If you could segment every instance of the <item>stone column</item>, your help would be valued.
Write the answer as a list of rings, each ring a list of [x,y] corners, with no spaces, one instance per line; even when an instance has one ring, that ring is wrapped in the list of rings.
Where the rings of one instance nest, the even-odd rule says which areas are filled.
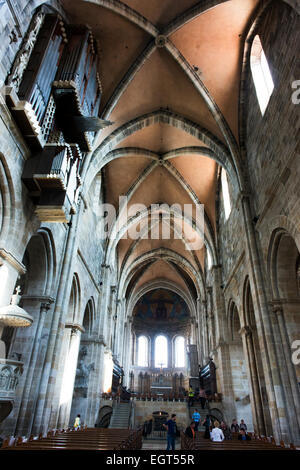
[[[16,425],[16,435],[30,435],[32,432],[32,425],[35,418],[35,413],[38,396],[38,391],[42,373],[46,351],[46,347],[49,333],[45,331],[45,337],[42,339],[42,334],[44,327],[46,315],[55,299],[50,297],[40,298],[24,296],[24,301],[36,300],[41,301],[39,315],[37,322],[30,360],[28,364],[28,369],[26,379],[22,387],[23,389],[23,394],[21,400],[21,404]]]
[[[60,428],[69,426],[69,421],[72,402],[78,357],[79,348],[82,329],[81,325],[70,324],[66,324],[66,328],[70,328],[70,335],[69,346],[65,363],[63,375],[62,382],[59,407],[59,414],[56,427]]]
[[[91,373],[89,382],[88,391],[88,401],[86,413],[85,424],[90,427],[94,427],[97,420],[98,415],[101,404],[101,396],[102,388],[101,390],[102,379],[104,372],[104,357],[105,343],[103,342],[103,338],[96,338],[92,340],[93,346],[93,350],[91,360],[95,364],[94,369]]]
[[[197,308],[198,328],[198,333],[199,353],[199,361],[202,366],[204,361],[204,357],[203,334],[203,323],[201,307],[201,298],[197,298]]]
[[[209,352],[208,337],[207,318],[207,302],[206,300],[202,300],[202,321],[203,331],[204,359],[204,363],[207,363],[209,359]]]
[[[60,367],[60,352],[62,345],[62,341],[65,319],[67,314],[73,274],[72,265],[74,261],[78,236],[78,225],[82,215],[83,205],[79,201],[78,206],[78,210],[76,214],[72,216],[69,226],[69,230],[66,235],[66,239],[64,253],[61,263],[61,271],[60,276],[57,282],[58,288],[56,302],[45,361],[42,376],[38,400],[36,416],[41,417],[35,422],[36,430],[46,432],[49,427],[50,415],[58,412],[59,394],[60,390],[55,388],[57,378]]]
[[[125,323],[124,316],[125,318],[124,305],[124,301],[127,299],[118,299],[116,303],[116,312],[117,317],[116,324],[115,347],[115,349],[114,353],[116,356],[120,364],[124,367],[123,344],[124,344],[126,332],[125,331]]]
[[[260,389],[259,381],[254,348],[252,336],[252,329],[248,326],[244,326],[240,331],[242,338],[245,358],[247,362],[249,373],[248,377],[249,377],[251,397],[251,402],[252,412],[254,420],[254,431],[259,434],[266,435],[266,428],[264,420],[264,415],[261,396]]]
[[[250,206],[249,194],[245,193],[240,193],[241,204],[249,259],[250,264],[253,289],[252,293],[255,306],[255,315],[262,359],[270,408],[271,418],[273,424],[274,436],[277,441],[282,439],[288,442],[290,438],[289,425],[286,416],[286,412],[285,403],[278,362],[273,338],[273,334],[262,274],[260,257],[258,251],[256,237],[252,221]]]
[[[117,319],[116,312],[116,286],[111,286],[110,291],[110,304],[108,309],[109,315],[109,321],[108,340],[108,344],[110,344],[112,353],[114,353],[115,344],[116,324]]]
[[[274,301],[272,307],[273,314],[277,319],[279,338],[282,349],[282,354],[279,355],[282,358],[281,375],[287,402],[287,411],[289,415],[291,438],[295,442],[295,435],[299,435],[300,427],[300,413],[299,415],[300,406],[299,387],[296,379],[294,367],[291,360],[291,348],[289,344],[289,340],[285,324],[283,305]]]
[[[100,325],[99,336],[103,336],[105,338],[105,342],[109,345],[108,331],[109,327],[108,320],[108,305],[110,298],[110,278],[111,270],[109,265],[104,264],[102,265],[103,275],[103,291],[101,296],[100,317]]]

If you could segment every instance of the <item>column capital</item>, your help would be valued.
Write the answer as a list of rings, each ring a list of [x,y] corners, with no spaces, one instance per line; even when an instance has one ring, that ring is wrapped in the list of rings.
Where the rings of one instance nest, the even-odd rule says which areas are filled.
[[[222,264],[214,264],[211,266],[211,270],[215,270],[220,269],[222,268]]]
[[[71,328],[71,334],[73,335],[78,334],[78,332],[84,333],[85,332],[85,328],[81,325],[74,323],[66,323],[65,326],[65,328]]]
[[[50,296],[46,296],[36,295],[38,296],[30,295],[22,295],[22,301],[26,300],[30,301],[34,301],[41,302],[41,304],[51,304],[55,302],[55,298],[54,298]]]
[[[48,311],[51,307],[51,303],[49,302],[42,302],[41,305],[41,310],[43,310]]]
[[[241,191],[238,193],[237,202],[240,202],[249,201],[251,194],[249,191],[244,191],[246,190],[242,191]]]
[[[246,337],[250,337],[252,334],[252,328],[248,325],[247,325],[243,327],[239,330],[239,334],[241,335],[245,335]]]

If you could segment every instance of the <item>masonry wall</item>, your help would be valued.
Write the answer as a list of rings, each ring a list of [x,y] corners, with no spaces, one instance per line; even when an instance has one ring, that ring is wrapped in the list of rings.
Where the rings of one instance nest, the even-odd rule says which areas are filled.
[[[300,37],[300,23],[299,16],[292,8],[280,1],[274,1],[266,10],[254,34],[259,34],[271,71],[275,87],[264,116],[262,117],[250,69],[247,77],[246,86],[245,106],[242,111],[244,122],[244,158],[247,158],[246,177],[249,185],[250,203],[259,257],[259,266],[263,279],[263,292],[259,293],[269,303],[276,297],[270,286],[270,274],[268,270],[268,258],[271,236],[274,230],[280,228],[286,230],[294,239],[298,245],[300,229],[299,186],[300,169],[299,160],[299,141],[300,105],[292,103],[292,83],[300,78],[300,72],[298,52]],[[223,290],[226,312],[231,299],[236,303],[240,316],[241,325],[245,325],[245,309],[243,302],[245,277],[250,276],[250,284],[253,296],[257,294],[253,282],[253,273],[245,236],[245,228],[243,220],[241,198],[235,191],[234,185],[230,184],[231,201],[233,209],[227,221],[224,216],[222,191],[220,194],[219,223],[219,253],[222,266]],[[293,327],[299,329],[299,321],[286,312],[285,319],[289,329],[290,318],[294,320]],[[276,345],[276,336],[269,336],[268,341]],[[275,320],[271,315],[272,308],[270,307],[270,321],[273,329]],[[268,406],[268,397],[263,393],[264,405]],[[258,319],[258,306],[255,301],[254,308]],[[266,357],[261,350],[264,366],[266,366]],[[267,378],[267,390],[270,390],[270,383]],[[288,399],[283,397],[288,408]],[[225,321],[228,325],[227,315]]]

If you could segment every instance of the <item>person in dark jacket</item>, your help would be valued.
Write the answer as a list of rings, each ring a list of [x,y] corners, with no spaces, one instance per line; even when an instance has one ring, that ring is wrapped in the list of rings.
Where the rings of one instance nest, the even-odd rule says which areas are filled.
[[[231,432],[239,432],[240,429],[236,419],[233,419],[231,426]]]
[[[195,424],[196,424],[193,420],[188,427],[187,427],[185,431],[185,435],[190,438],[193,439],[195,438]]]
[[[171,417],[163,426],[167,431],[167,449],[165,450],[170,450],[171,447],[173,451],[174,449],[175,451],[176,430],[177,432],[176,421],[176,414],[172,414]]]
[[[147,423],[146,431],[147,435],[150,435],[152,431],[152,425],[153,421],[151,418]]]
[[[211,424],[210,417],[208,414],[205,419],[206,420],[203,420],[202,424],[205,428],[205,431],[203,437],[207,439],[210,439],[210,426]]]
[[[143,437],[147,438],[147,431],[148,421],[145,421],[143,425],[142,434]]]

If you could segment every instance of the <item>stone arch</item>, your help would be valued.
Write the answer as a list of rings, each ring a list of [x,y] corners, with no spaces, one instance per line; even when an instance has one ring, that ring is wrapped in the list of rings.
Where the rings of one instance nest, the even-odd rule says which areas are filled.
[[[268,252],[268,275],[271,285],[272,298],[271,302],[272,308],[271,315],[273,331],[278,350],[278,357],[281,380],[286,401],[286,416],[289,423],[288,427],[291,435],[299,439],[300,433],[300,417],[298,411],[300,406],[300,402],[298,385],[300,381],[300,364],[293,360],[293,348],[300,336],[300,321],[299,310],[300,302],[299,279],[300,252],[293,236],[285,228],[277,227],[271,234]]]
[[[142,286],[132,297],[128,299],[128,307],[127,312],[128,318],[132,318],[132,312],[135,305],[142,296],[148,292],[157,288],[164,288],[173,292],[177,294],[183,298],[187,304],[190,310],[191,315],[196,319],[196,307],[191,297],[187,295],[185,291],[174,283],[163,279],[159,279],[154,282],[152,281]]]
[[[240,119],[239,126],[240,146],[243,158],[246,158],[246,151],[247,127],[246,122],[248,114],[248,95],[249,79],[251,71],[250,68],[250,58],[253,41],[257,34],[265,13],[267,9],[272,7],[273,0],[268,0],[259,3],[256,13],[252,20],[249,24],[248,29],[245,33],[245,39],[242,64],[242,68],[240,84],[239,107],[239,113]],[[280,0],[287,7],[294,9],[299,16],[300,13],[300,6],[298,0]]]
[[[253,415],[255,418],[255,425],[257,432],[263,435],[270,435],[273,433],[267,393],[266,384],[263,368],[262,358],[260,352],[259,340],[253,301],[249,276],[247,275],[244,282],[243,289],[243,317],[246,331],[245,342],[247,353],[248,366],[253,398],[251,401]]]
[[[121,143],[127,137],[142,129],[158,123],[168,124],[198,138],[198,139],[209,147],[211,151],[211,158],[213,158],[220,164],[225,167],[229,174],[232,183],[239,188],[243,188],[242,176],[237,174],[236,169],[233,163],[231,155],[224,144],[212,134],[204,128],[190,120],[178,114],[166,109],[159,109],[131,120],[113,131],[100,145],[94,152],[90,161],[85,164],[82,176],[84,181],[84,185],[88,188],[95,175],[111,158],[110,152],[114,151],[115,147]],[[109,160],[106,161],[107,155]]]
[[[120,280],[118,288],[119,292],[119,297],[121,292],[126,292],[127,287],[130,280],[137,268],[149,263],[150,259],[169,259],[180,266],[184,270],[185,270],[193,282],[195,288],[197,292],[197,297],[205,298],[204,285],[203,278],[200,273],[196,271],[194,267],[183,257],[171,250],[163,248],[165,249],[159,249],[153,250],[142,255],[138,258],[126,269],[124,269],[120,276]]]
[[[228,308],[228,312],[227,316],[228,320],[228,327],[229,337],[231,341],[235,341],[239,338],[239,334],[241,327],[241,321],[239,312],[237,307],[234,301],[232,299],[229,301]]]
[[[92,336],[95,317],[94,303],[94,299],[90,298],[87,303],[84,312],[82,322],[82,331],[79,340],[79,345],[75,378],[70,416],[70,425],[74,422],[76,416],[79,412],[83,423],[86,419],[89,393],[89,387],[91,374],[94,369],[93,354],[93,342],[91,336]]]
[[[88,301],[85,308],[83,315],[82,325],[84,330],[84,335],[90,336],[92,333],[95,321],[95,304],[94,299],[92,296]]]
[[[68,310],[67,322],[76,323],[80,323],[79,320],[80,313],[81,299],[81,290],[80,286],[79,277],[77,273],[74,273],[73,277]]]
[[[293,237],[288,231],[282,228],[277,228],[272,233],[268,253],[268,271],[271,284],[272,292],[274,299],[292,299],[296,300],[300,296],[298,284],[299,250]]]
[[[243,329],[241,327],[241,316],[239,311],[235,302],[231,299],[228,305],[228,320],[229,342],[228,340],[229,350],[230,372],[231,376],[232,390],[236,415],[237,419],[244,418],[246,423],[247,421],[248,429],[253,427],[253,423],[250,399],[251,394],[250,381],[247,365],[248,358],[245,353],[244,340],[242,333]]]
[[[104,428],[108,428],[113,410],[113,409],[111,406],[105,405],[99,409],[99,411],[96,423],[95,422],[95,427]]]
[[[3,154],[0,152],[0,239],[6,240],[9,239],[8,234],[13,230],[15,217],[14,213],[15,201],[15,196],[12,179]]]

